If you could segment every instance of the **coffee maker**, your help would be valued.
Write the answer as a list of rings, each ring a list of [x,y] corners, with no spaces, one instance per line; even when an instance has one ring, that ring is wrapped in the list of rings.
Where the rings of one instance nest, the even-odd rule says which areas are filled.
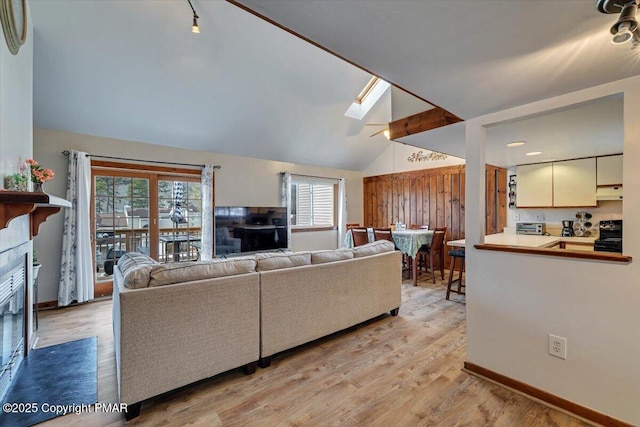
[[[573,223],[573,221],[569,220],[563,220],[562,222],[563,228],[562,226],[561,236],[564,237],[569,237],[574,236]]]

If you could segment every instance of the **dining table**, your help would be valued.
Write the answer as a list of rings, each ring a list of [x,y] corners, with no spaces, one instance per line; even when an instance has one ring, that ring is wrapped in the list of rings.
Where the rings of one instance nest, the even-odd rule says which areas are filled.
[[[421,247],[430,245],[433,237],[434,231],[425,229],[406,229],[404,230],[392,230],[391,232],[396,248],[409,257],[409,262],[411,266],[411,273],[413,284],[417,286],[417,270],[418,264],[415,260],[418,252]],[[348,230],[345,236],[345,243],[346,247],[353,247],[354,245],[351,230]],[[368,227],[368,241],[371,242],[375,241],[373,228]]]

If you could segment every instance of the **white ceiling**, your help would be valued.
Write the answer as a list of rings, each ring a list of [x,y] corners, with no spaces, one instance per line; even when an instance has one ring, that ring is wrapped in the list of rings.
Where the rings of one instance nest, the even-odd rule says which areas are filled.
[[[369,139],[372,129],[363,125],[368,122],[385,123],[391,120],[391,97],[389,93],[369,112],[362,122],[344,117],[344,113],[368,81],[371,75],[226,2],[216,1],[193,1],[200,18],[201,34],[191,34],[192,13],[187,1],[82,1],[30,0],[30,6],[35,29],[34,80],[34,122],[37,127],[221,153],[354,170],[363,170],[391,143],[382,135]]]
[[[227,2],[194,0],[203,33],[195,35],[190,32],[191,12],[186,1],[116,1],[30,0],[35,32],[34,87],[34,123],[38,127],[252,157],[357,170],[364,170],[389,144],[382,135],[370,139],[371,129],[362,122],[377,123],[399,118],[392,111],[389,93],[361,123],[342,115],[369,78],[368,74]],[[250,0],[242,3],[352,61],[465,119],[634,75],[640,73],[640,50],[610,44],[608,30],[616,16],[597,13],[593,1],[577,0],[535,1],[493,0],[368,1]],[[464,122],[401,139],[410,144],[464,156]],[[553,141],[555,137],[542,135],[542,130],[554,128],[533,123],[537,129],[517,139]],[[578,130],[585,115],[576,113],[571,119]],[[496,131],[497,139],[511,138],[507,130]],[[497,160],[494,164],[514,162],[509,157]],[[563,139],[584,139],[577,135]]]
[[[531,1],[497,0],[431,0],[427,1],[393,0],[331,2],[280,0],[238,0],[242,4],[388,80],[465,119],[470,118],[640,74],[640,47],[632,51],[629,44],[616,46],[611,44],[609,29],[618,17],[599,13],[593,1],[577,0]],[[564,159],[622,152],[622,100],[594,101],[591,106],[578,106],[574,109],[502,125],[487,132],[487,163],[505,167],[555,158]],[[465,124],[457,124],[401,138],[400,142],[464,157]],[[526,138],[528,145],[507,151],[505,143]],[[544,151],[540,156],[524,157],[524,151]]]
[[[518,1],[510,0],[390,0],[358,1],[238,0],[242,4],[292,30],[347,58],[389,81],[465,119],[474,117],[635,75],[640,73],[640,49],[630,52],[630,44],[613,46],[609,29],[616,19],[615,15],[600,14],[596,9],[595,1],[577,0]]]

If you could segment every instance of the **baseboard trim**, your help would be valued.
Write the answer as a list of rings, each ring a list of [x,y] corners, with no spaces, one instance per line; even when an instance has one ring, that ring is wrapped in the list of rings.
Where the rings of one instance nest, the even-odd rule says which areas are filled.
[[[38,306],[38,310],[47,309],[57,308],[58,306],[58,302],[56,301],[49,301],[45,302],[39,302],[37,306]]]
[[[502,386],[529,397],[567,413],[590,422],[609,427],[634,427],[633,425],[563,398],[514,379],[469,362],[465,362],[463,370],[468,373],[482,378],[501,386]]]

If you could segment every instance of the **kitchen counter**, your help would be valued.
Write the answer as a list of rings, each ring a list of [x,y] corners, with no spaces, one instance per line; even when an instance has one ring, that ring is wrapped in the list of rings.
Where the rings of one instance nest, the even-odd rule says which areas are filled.
[[[523,235],[499,233],[485,236],[485,244],[512,246],[535,248],[549,248],[557,245],[561,243],[572,243],[576,244],[592,245],[597,237],[571,237],[549,236],[527,235]],[[447,245],[453,247],[465,247],[465,239],[446,242]]]
[[[628,263],[632,262],[632,257],[616,253],[593,251],[593,243],[597,237],[569,237],[551,236],[521,235],[500,233],[486,236],[484,244],[475,244],[474,248],[481,250],[517,253],[525,255],[531,255],[581,259],[593,261],[603,261],[619,263]],[[465,247],[465,239],[446,242],[449,247]]]

